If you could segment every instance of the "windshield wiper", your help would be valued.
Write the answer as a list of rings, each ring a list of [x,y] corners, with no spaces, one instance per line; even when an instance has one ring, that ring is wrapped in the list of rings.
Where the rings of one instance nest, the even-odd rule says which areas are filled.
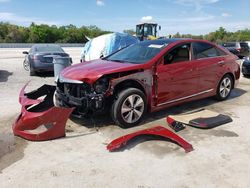
[[[106,59],[109,61],[113,61],[123,63],[130,63],[132,62],[124,60],[110,59]]]

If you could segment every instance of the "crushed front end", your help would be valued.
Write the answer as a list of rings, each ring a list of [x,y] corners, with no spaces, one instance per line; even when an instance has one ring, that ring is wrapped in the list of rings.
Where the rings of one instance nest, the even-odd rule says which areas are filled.
[[[74,112],[73,110],[72,116],[74,116],[80,118],[84,117],[89,114],[96,112],[101,112],[104,110],[105,106],[105,94],[104,90],[106,90],[108,86],[108,81],[105,81],[105,83],[98,83],[98,82],[94,85],[88,84],[90,83],[74,80],[64,79],[60,77],[57,82],[57,86],[55,96],[56,101],[56,105],[62,107],[75,107]]]

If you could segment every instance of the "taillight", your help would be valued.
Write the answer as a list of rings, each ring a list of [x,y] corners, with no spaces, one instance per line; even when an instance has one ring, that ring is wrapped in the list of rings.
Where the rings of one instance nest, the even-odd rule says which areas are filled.
[[[30,57],[32,58],[30,59],[34,60],[38,60],[38,56],[34,55]]]
[[[236,49],[239,53],[241,50],[241,48],[236,48]]]

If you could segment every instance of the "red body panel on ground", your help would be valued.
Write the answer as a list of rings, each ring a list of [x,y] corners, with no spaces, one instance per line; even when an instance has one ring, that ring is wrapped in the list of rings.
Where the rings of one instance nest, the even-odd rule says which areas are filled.
[[[165,138],[170,139],[175,142],[179,145],[184,148],[185,152],[189,152],[193,150],[193,149],[192,145],[187,142],[179,136],[171,131],[161,126],[157,126],[155,127],[143,130],[138,131],[127,135],[125,135],[114,140],[110,143],[108,144],[107,148],[109,151],[113,151],[119,149],[123,146],[127,144],[128,141],[138,136],[145,135],[149,135],[160,136]]]
[[[15,135],[19,136],[28,140],[37,141],[42,141],[49,140],[65,136],[65,130],[66,122],[73,110],[73,108],[65,108],[55,107],[53,104],[53,94],[55,90],[55,86],[51,86],[45,85],[35,91],[26,94],[24,91],[27,84],[22,88],[19,97],[19,101],[21,105],[21,113],[12,126],[14,134]],[[33,99],[46,95],[45,99]]]

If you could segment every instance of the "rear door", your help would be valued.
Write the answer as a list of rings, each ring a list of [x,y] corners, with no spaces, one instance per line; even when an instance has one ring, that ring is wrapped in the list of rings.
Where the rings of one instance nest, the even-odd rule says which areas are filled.
[[[193,44],[192,42],[194,57],[194,61],[196,65],[196,68],[199,73],[198,90],[198,92],[208,92],[213,90],[216,89],[219,79],[223,76],[225,69],[224,69],[226,61],[226,57],[227,55],[226,53],[215,46],[208,43],[202,42],[194,42]]]
[[[197,85],[199,76],[197,71],[196,71],[194,62],[191,61],[192,56],[191,49],[191,43],[186,43],[178,46],[172,49],[168,52],[162,57],[162,62],[158,65],[156,70],[157,76],[157,84],[156,88],[157,94],[157,106],[159,106],[179,101],[184,100],[188,96],[195,94],[197,91]]]

